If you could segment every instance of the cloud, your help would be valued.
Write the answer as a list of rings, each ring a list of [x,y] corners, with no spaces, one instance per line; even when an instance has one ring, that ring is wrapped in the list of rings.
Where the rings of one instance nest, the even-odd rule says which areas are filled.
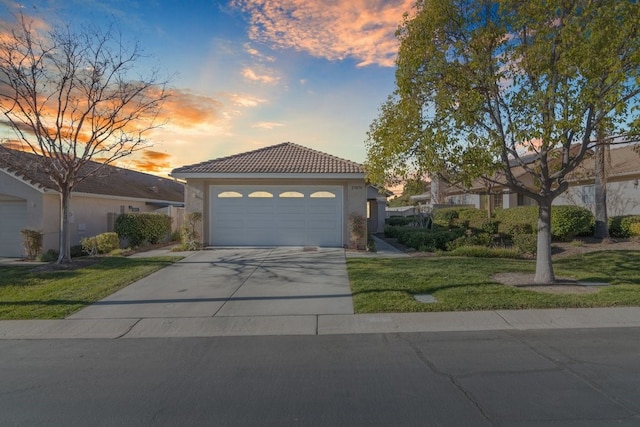
[[[269,43],[277,48],[291,48],[330,60],[342,60],[346,58],[353,58],[358,62],[358,66],[376,65],[388,67],[394,66],[398,47],[395,32],[405,12],[411,11],[416,0],[358,0],[329,2],[325,0],[283,0],[276,2],[265,0],[232,0],[231,5],[249,14],[250,29],[249,36],[252,40]]]
[[[242,71],[242,74],[245,79],[266,84],[274,84],[278,82],[279,78],[275,76],[265,73],[258,74],[258,73],[249,67],[245,67]]]
[[[285,124],[284,123],[276,122],[259,122],[252,125],[251,126],[252,128],[256,128],[268,130],[275,129],[273,128],[285,126]]]
[[[215,122],[221,118],[224,106],[221,101],[209,96],[195,94],[188,90],[170,89],[168,98],[163,105],[160,119],[167,119],[172,126],[187,127],[197,124],[203,124]]]
[[[274,62],[275,60],[274,56],[269,56],[264,54],[258,50],[256,48],[252,47],[250,43],[245,43],[244,46],[245,52],[259,59],[260,60],[267,62]]]
[[[220,96],[229,99],[235,106],[247,108],[256,107],[261,104],[267,103],[265,99],[260,98],[246,94],[236,93],[221,93]]]
[[[166,153],[150,150],[144,150],[139,156],[139,158],[131,159],[129,167],[131,167],[136,170],[147,172],[163,172],[171,169],[171,156]]]

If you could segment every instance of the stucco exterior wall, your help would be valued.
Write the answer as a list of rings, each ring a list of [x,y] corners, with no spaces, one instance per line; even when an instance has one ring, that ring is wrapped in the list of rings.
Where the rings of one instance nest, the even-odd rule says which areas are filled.
[[[609,216],[634,215],[640,215],[640,187],[635,180],[629,180],[627,181],[611,182],[607,184],[607,211]],[[594,187],[591,183],[586,185],[573,186],[567,191],[554,200],[553,205],[575,205],[585,207],[595,213]]]

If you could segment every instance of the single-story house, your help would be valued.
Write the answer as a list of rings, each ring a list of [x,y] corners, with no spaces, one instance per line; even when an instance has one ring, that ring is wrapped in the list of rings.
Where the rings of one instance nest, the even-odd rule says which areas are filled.
[[[607,177],[607,207],[609,215],[621,215],[640,214],[640,191],[638,183],[640,179],[640,155],[637,144],[625,144],[620,146],[612,146],[606,161]],[[441,181],[438,186],[440,192],[439,196],[442,204],[449,205],[470,205],[482,209],[510,208],[508,207],[535,205],[535,200],[514,192],[503,185],[495,184],[488,188],[487,183],[477,180],[471,188],[463,188],[456,186],[449,186]],[[568,175],[569,189],[554,200],[553,205],[574,205],[581,206],[594,211],[595,207],[595,194],[594,183],[595,161],[593,156],[588,156],[577,169]],[[410,197],[418,204],[436,205],[431,201],[435,199],[432,182],[431,190],[422,195]],[[519,174],[524,176],[524,171]]]
[[[197,230],[205,246],[314,246],[343,247],[351,245],[350,216],[355,214],[367,218],[367,189],[364,169],[360,164],[289,142],[174,169],[170,175],[186,181],[185,204],[186,214],[199,211],[203,219]]]
[[[118,214],[129,212],[160,212],[168,214],[174,219],[173,224],[175,228],[179,227],[184,203],[184,185],[173,180],[114,166],[103,166],[97,174],[87,177],[76,186],[71,197],[71,225],[70,236],[72,245],[79,244],[82,238],[113,230],[113,224]],[[38,155],[10,150],[13,155],[0,155],[0,257],[20,257],[24,255],[21,230],[27,228],[43,231],[43,250],[58,249],[59,245],[60,213],[60,196],[49,176],[38,168]],[[27,172],[21,172],[15,166],[15,162],[32,165]],[[99,164],[92,162],[86,166],[93,171]]]

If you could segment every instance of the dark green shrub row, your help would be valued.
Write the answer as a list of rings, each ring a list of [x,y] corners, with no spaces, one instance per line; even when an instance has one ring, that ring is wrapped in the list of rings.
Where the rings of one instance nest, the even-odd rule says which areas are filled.
[[[569,240],[577,236],[588,235],[592,233],[595,221],[594,216],[588,209],[576,206],[566,206],[553,206],[551,213],[551,231],[553,239],[564,240]],[[523,233],[528,235],[527,230],[537,231],[538,213],[538,206],[521,206],[507,209],[496,210],[495,219],[499,222],[499,231],[512,236]]]
[[[448,243],[464,234],[464,229],[442,230],[430,230],[421,228],[385,226],[385,236],[395,238],[401,243],[416,250],[425,251],[446,250]]]
[[[386,218],[385,221],[385,225],[396,226],[406,226],[412,224],[415,220],[413,216],[406,217],[398,216],[391,216],[393,217]]]
[[[119,215],[115,222],[115,230],[119,237],[128,239],[129,245],[134,247],[140,245],[145,242],[152,244],[156,244],[169,235],[171,231],[171,218],[165,214],[145,213],[130,213]]]
[[[432,213],[433,224],[443,228],[450,228],[461,227],[466,228],[481,229],[483,223],[484,223],[488,220],[487,211],[474,208],[464,207],[449,207],[445,208],[437,208]]]
[[[626,238],[631,236],[638,235],[634,224],[640,223],[640,215],[627,215],[625,216],[617,216],[609,218],[609,232],[612,237]]]

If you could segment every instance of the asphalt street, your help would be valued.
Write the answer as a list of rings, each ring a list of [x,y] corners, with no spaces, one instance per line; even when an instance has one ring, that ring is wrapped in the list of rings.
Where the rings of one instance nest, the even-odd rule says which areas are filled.
[[[64,340],[0,340],[0,424],[11,426],[56,425],[75,426],[185,425],[230,426],[405,426],[560,425],[565,426],[640,425],[640,328],[602,328],[594,329],[517,330],[309,336],[281,336]]]

